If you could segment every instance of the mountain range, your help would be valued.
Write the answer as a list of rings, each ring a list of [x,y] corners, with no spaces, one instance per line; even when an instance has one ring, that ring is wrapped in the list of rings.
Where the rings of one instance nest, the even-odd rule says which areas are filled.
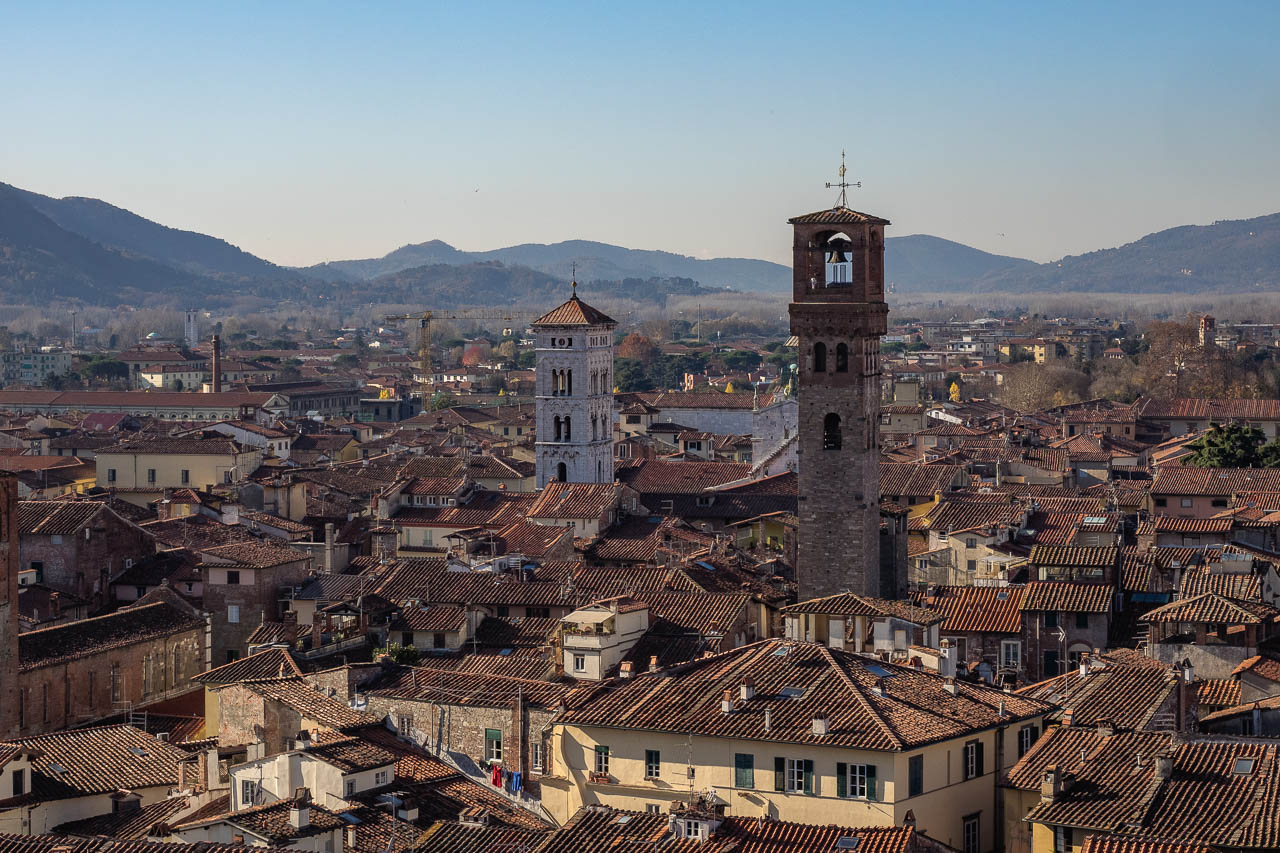
[[[100,200],[77,197],[56,199],[0,183],[0,302],[40,306],[58,298],[99,305],[142,304],[155,307],[226,306],[246,299],[359,301],[435,305],[541,304],[561,291],[575,263],[583,288],[638,299],[722,289],[782,294],[790,291],[790,267],[747,258],[700,259],[663,251],[630,249],[593,241],[573,240],[552,244],[527,244],[469,253],[438,240],[403,246],[379,258],[334,261],[305,268],[283,268],[212,236],[167,227]],[[1179,293],[1280,290],[1280,213],[1251,219],[1168,229],[1125,245],[1044,264],[983,251],[938,237],[920,234],[886,239],[886,278],[896,292],[1134,292]]]

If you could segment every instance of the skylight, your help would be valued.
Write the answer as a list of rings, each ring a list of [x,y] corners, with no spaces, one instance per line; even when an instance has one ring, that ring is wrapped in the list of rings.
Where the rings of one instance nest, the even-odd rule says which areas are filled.
[[[878,664],[872,663],[865,666],[866,670],[874,675],[884,678],[889,678],[893,677],[897,674],[884,668]]]
[[[616,818],[615,824],[620,825],[626,824],[631,820],[632,816],[630,815],[623,815]]]
[[[803,696],[805,691],[803,688],[793,687],[784,687],[779,694],[784,698],[799,698]]]
[[[837,840],[836,847],[837,850],[847,850],[849,851],[856,850],[860,844],[861,839],[857,836],[842,836]]]
[[[51,763],[49,766],[51,771],[64,776],[68,774],[68,770],[57,763]]]
[[[338,815],[345,822],[352,825],[358,825],[363,822],[354,814],[350,812],[343,812]]]
[[[1250,757],[1240,757],[1235,760],[1233,770],[1234,775],[1248,775],[1252,773],[1256,764],[1256,758]]]

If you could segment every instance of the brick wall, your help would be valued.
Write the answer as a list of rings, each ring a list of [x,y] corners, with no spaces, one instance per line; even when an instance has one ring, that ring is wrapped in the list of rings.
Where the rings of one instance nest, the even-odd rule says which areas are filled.
[[[19,552],[22,566],[27,569],[35,560],[43,563],[42,579],[45,584],[60,590],[72,593],[99,606],[107,599],[109,580],[125,569],[125,560],[137,560],[156,552],[154,539],[137,527],[122,519],[104,507],[88,526],[89,534],[86,540],[84,530],[60,536],[26,535],[21,537]]]

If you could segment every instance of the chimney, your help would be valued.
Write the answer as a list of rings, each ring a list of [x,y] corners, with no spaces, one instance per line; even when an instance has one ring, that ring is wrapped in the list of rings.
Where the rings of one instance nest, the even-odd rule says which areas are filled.
[[[49,596],[51,608],[52,616],[55,619],[59,618],[61,614],[61,610],[60,593],[57,591],[52,591]]]
[[[222,389],[221,386],[221,375],[222,365],[220,336],[216,334],[212,336],[212,376],[211,389],[213,393],[220,393]]]
[[[1195,680],[1195,674],[1194,667],[1189,658],[1185,658],[1181,666],[1181,669],[1183,681],[1187,683],[1193,683]]]
[[[244,838],[243,834],[234,834],[232,837],[232,845],[244,845]]]
[[[326,522],[324,532],[324,570],[326,574],[334,574],[334,555],[335,527],[333,522]]]
[[[323,623],[324,615],[318,611],[313,614],[312,627],[312,649],[319,649],[322,645]]]
[[[353,851],[356,849],[357,839],[357,831],[355,826],[347,826],[345,832],[345,846],[347,851]]]
[[[1155,762],[1155,775],[1158,780],[1163,781],[1167,781],[1172,776],[1174,761],[1173,755],[1169,753],[1165,753],[1156,757]]]
[[[1068,727],[1072,725],[1073,719],[1073,710],[1069,708],[1062,710],[1061,721],[1061,725]]]
[[[310,826],[310,795],[308,789],[304,787],[300,787],[295,790],[295,796],[290,806],[289,813],[289,818],[291,826],[296,829],[302,829]]]
[[[650,656],[649,663],[649,672],[655,672],[659,669],[658,662],[658,657],[654,655]]]
[[[311,747],[311,737],[309,731],[305,730],[299,730],[295,737],[295,749],[306,751]]]
[[[740,697],[744,702],[753,698],[755,694],[755,689],[754,678],[747,676],[740,681]]]
[[[885,696],[885,689],[886,685],[883,677],[877,677],[872,688],[874,694],[881,697]]]
[[[958,695],[958,687],[954,676],[945,677],[943,687],[945,691],[952,695]]]
[[[1045,803],[1053,802],[1061,792],[1062,780],[1059,768],[1055,765],[1051,765],[1045,769],[1040,787],[1041,801]]]
[[[282,615],[282,620],[283,624],[296,626],[298,621],[298,612],[295,610],[286,610]]]
[[[914,829],[916,825],[916,819],[914,814],[914,810],[910,809],[904,814],[903,821],[903,827]]]
[[[956,666],[958,654],[958,650],[953,646],[948,639],[944,638],[940,642],[939,674],[946,678],[954,678],[957,670]]]
[[[633,665],[631,661],[623,661],[620,665],[619,676],[624,679],[628,679],[632,677],[633,673]]]
[[[827,715],[825,711],[819,711],[812,719],[812,732],[814,736],[824,736],[828,734],[829,727]]]
[[[764,730],[766,734],[771,733],[772,727],[772,712],[770,708],[766,708],[764,714]]]
[[[733,709],[733,691],[726,689],[723,693],[721,705],[721,711],[726,714],[731,713]]]

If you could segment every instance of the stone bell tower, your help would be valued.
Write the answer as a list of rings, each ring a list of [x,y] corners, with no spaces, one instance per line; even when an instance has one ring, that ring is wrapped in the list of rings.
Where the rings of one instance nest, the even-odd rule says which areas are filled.
[[[578,299],[575,279],[571,299],[543,315],[532,324],[536,349],[536,481],[539,489],[552,481],[575,483],[614,483],[613,440],[613,336],[617,321]]]
[[[799,338],[799,471],[797,576],[800,600],[848,591],[868,596],[897,595],[893,578],[882,578],[880,551],[879,477],[880,339],[887,329],[887,306],[884,300],[884,229],[890,222],[846,207],[844,169],[842,164],[839,202],[833,208],[789,219],[793,229],[793,299],[789,307],[791,333]]]

